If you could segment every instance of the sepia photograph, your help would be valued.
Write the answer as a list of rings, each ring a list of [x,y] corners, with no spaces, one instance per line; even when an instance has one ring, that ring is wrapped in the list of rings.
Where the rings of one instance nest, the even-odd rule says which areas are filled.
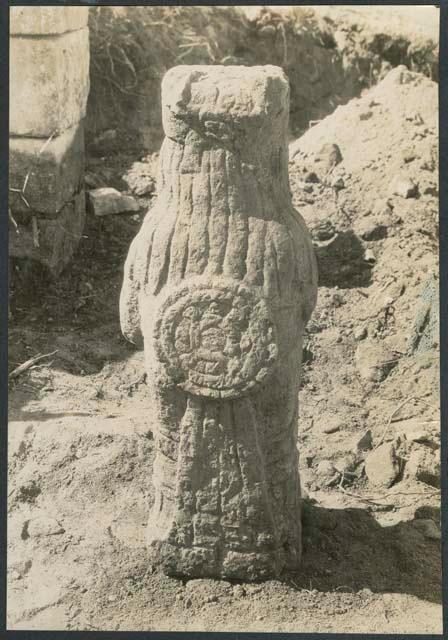
[[[172,5],[100,6],[90,4],[9,6],[9,76],[7,546],[7,631],[62,631],[442,634],[443,605],[442,588],[439,240],[439,8],[435,5],[180,6]]]

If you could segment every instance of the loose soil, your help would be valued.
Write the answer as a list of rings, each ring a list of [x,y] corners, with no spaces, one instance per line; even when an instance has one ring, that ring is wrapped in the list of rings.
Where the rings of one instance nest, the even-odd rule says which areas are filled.
[[[15,262],[11,275],[10,370],[37,354],[55,353],[10,381],[9,405],[8,629],[265,631],[316,632],[441,633],[440,503],[437,462],[440,454],[437,323],[437,266],[438,242],[437,163],[437,84],[401,67],[393,70],[380,84],[309,129],[289,147],[292,199],[311,229],[320,268],[319,301],[307,330],[303,381],[299,396],[300,411],[298,444],[304,499],[304,556],[301,570],[275,581],[254,584],[166,578],[148,563],[144,537],[152,494],[153,436],[145,423],[148,406],[142,354],[124,340],[119,328],[118,301],[124,258],[153,195],[138,197],[142,213],[96,218],[91,214],[74,262],[56,282],[29,263]],[[98,183],[127,191],[122,176],[137,160],[154,166],[154,156],[105,152],[89,158],[88,172]],[[382,441],[394,447],[400,469],[391,486],[373,485],[364,461]],[[425,474],[418,474],[411,463],[417,452],[430,460]]]

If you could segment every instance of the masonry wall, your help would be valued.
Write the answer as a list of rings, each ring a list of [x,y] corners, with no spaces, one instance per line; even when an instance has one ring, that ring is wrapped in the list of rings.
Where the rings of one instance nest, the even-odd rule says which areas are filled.
[[[84,164],[84,121],[89,90],[89,56],[88,7],[29,7],[10,8],[10,98],[9,209],[10,229],[9,238],[10,256],[34,258],[44,263],[55,276],[66,266],[78,244],[85,221],[85,200],[83,184]]]

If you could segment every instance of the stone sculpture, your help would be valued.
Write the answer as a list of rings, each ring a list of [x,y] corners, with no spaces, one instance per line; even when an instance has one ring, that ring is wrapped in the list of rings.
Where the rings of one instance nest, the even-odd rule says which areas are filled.
[[[153,480],[155,499],[148,525],[148,541],[165,574],[195,577],[215,577],[257,580],[277,576],[284,567],[297,568],[301,553],[301,512],[297,446],[298,392],[304,327],[316,303],[317,273],[312,246],[304,221],[292,207],[289,188],[287,141],[289,84],[278,67],[178,66],[166,73],[162,86],[163,124],[166,136],[161,151],[157,202],[147,215],[129,250],[120,302],[121,324],[125,337],[144,346],[156,447]]]

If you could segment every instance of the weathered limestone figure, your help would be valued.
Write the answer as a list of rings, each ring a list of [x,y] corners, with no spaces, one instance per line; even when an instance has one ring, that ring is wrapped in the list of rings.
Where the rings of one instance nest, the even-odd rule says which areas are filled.
[[[284,567],[297,568],[301,553],[301,505],[297,447],[298,393],[302,351],[302,333],[316,302],[317,274],[312,245],[302,217],[292,208],[288,177],[287,129],[290,85],[278,67],[178,66],[167,72],[162,85],[163,123],[166,136],[161,150],[158,200],[146,218],[128,253],[120,304],[122,331],[131,342],[144,345],[156,449],[153,477],[155,499],[148,525],[148,542],[166,574],[196,577],[220,577],[256,580],[277,576]]]

